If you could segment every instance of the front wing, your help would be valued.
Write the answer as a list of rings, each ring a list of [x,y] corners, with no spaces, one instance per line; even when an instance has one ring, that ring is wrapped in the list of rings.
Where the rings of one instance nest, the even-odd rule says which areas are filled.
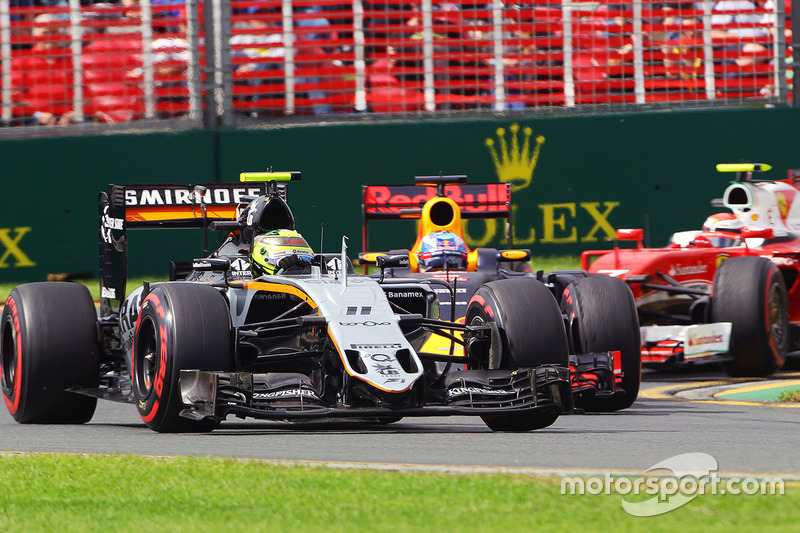
[[[646,365],[673,364],[689,363],[701,360],[720,360],[729,353],[731,330],[732,326],[730,322],[717,322],[719,323],[698,324],[687,326],[644,326],[640,328],[642,347],[642,362]]]
[[[546,410],[568,413],[573,410],[572,393],[568,368],[555,365],[544,366],[513,371],[499,370],[467,370],[449,373],[441,388],[426,390],[425,401],[415,406],[394,406],[387,403],[383,406],[353,407],[346,405],[326,405],[309,380],[304,375],[256,374],[245,372],[212,372],[196,370],[181,370],[180,382],[182,400],[186,408],[180,414],[186,418],[223,420],[229,415],[262,419],[289,420],[331,418],[364,418],[429,416],[526,414]]]

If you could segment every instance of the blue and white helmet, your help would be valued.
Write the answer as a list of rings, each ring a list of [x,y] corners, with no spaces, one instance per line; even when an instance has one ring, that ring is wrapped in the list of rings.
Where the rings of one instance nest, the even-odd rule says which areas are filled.
[[[444,270],[466,270],[468,252],[464,240],[454,233],[447,231],[436,231],[423,237],[418,254],[418,263],[421,271]]]

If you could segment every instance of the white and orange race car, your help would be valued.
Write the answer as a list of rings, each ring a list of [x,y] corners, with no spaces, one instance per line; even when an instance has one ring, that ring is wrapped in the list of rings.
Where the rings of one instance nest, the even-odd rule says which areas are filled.
[[[0,318],[0,383],[7,410],[20,423],[83,423],[92,419],[98,398],[134,404],[145,424],[156,432],[211,431],[228,416],[281,420],[348,418],[382,424],[413,416],[473,415],[496,431],[528,431],[552,425],[561,414],[573,411],[564,327],[551,295],[543,286],[514,279],[497,284],[477,315],[483,318],[466,324],[439,320],[437,295],[425,281],[386,283],[354,272],[343,242],[338,254],[315,254],[294,230],[295,218],[280,192],[279,182],[299,179],[299,173],[243,173],[244,184],[170,185],[114,185],[99,196],[101,299],[99,317],[88,289],[80,284],[55,282],[22,284],[11,291]],[[218,249],[186,264],[173,263],[171,281],[144,284],[126,296],[127,231],[177,227],[222,230],[228,237]],[[298,271],[256,275],[256,239],[280,231],[292,233],[276,246],[303,248],[307,261],[294,254]],[[536,318],[519,315],[518,308],[540,300],[562,349],[532,344]],[[447,365],[457,357],[423,351],[424,343],[437,334],[462,347],[459,362],[469,361],[470,370]],[[400,267],[400,260],[381,260],[383,269]]]

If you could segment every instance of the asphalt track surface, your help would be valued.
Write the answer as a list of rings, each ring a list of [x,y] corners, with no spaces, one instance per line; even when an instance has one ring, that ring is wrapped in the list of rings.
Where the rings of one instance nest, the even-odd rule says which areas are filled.
[[[616,413],[561,416],[550,428],[527,433],[492,433],[477,417],[409,418],[390,425],[367,425],[350,421],[300,424],[253,421],[226,421],[210,434],[156,434],[144,426],[133,405],[100,401],[92,422],[79,426],[17,424],[4,408],[0,410],[0,452],[54,452],[164,456],[212,456],[281,462],[320,463],[354,467],[427,469],[550,473],[607,471],[616,472],[643,472],[655,464],[676,455],[693,452],[708,453],[718,461],[719,473],[776,474],[788,479],[800,479],[800,456],[797,452],[797,437],[800,432],[800,408],[764,406],[750,402],[731,402],[676,399],[667,389],[686,387],[688,383],[723,380],[727,377],[713,365],[682,372],[645,374],[642,394],[630,409]],[[800,358],[793,357],[778,378],[800,378]]]

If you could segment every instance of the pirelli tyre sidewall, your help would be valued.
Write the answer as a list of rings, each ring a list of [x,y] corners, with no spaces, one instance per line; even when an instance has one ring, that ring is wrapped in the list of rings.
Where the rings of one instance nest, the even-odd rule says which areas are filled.
[[[568,367],[567,338],[561,314],[552,293],[540,282],[532,278],[513,278],[490,282],[481,286],[472,297],[467,307],[466,322],[472,326],[494,321],[498,326],[503,345],[500,360],[492,364],[485,360],[482,366],[510,370],[526,367],[530,368],[548,364]],[[552,410],[541,410],[529,415],[495,415],[482,417],[487,426],[494,431],[527,431],[544,428],[553,424],[560,414],[560,406],[553,406]]]
[[[552,294],[541,282],[532,278],[511,278],[489,282],[479,287],[468,303],[466,318],[466,324],[479,324],[485,322],[494,322],[498,324],[503,343],[503,351],[499,368],[513,370],[522,367],[534,367],[546,364],[568,366],[568,353],[566,332],[558,305]]]
[[[641,351],[640,330],[635,300],[627,284],[620,279],[598,274],[591,274],[587,277],[576,279],[567,286],[562,295],[561,309],[566,317],[571,353],[582,354],[595,352],[620,351],[620,366],[623,373],[620,386],[624,391],[624,395],[616,395],[610,398],[576,398],[578,406],[591,411],[615,411],[629,407],[637,398],[641,380]]]
[[[17,422],[75,424],[88,422],[93,416],[97,402],[95,398],[66,391],[72,387],[97,388],[99,378],[97,326],[97,317],[93,300],[87,288],[81,284],[61,282],[25,283],[13,289],[5,303],[0,321],[0,385],[6,407]]]
[[[157,432],[210,431],[219,423],[213,420],[196,421],[180,417],[180,411],[185,408],[181,400],[179,382],[181,369],[194,369],[216,371],[230,371],[232,367],[232,346],[229,309],[223,296],[212,287],[196,283],[165,283],[155,287],[143,300],[135,328],[132,358],[133,391],[139,413],[146,425]]]
[[[715,275],[711,306],[711,319],[715,322],[732,322],[730,349],[731,361],[724,363],[725,370],[732,376],[766,376],[779,370],[784,364],[790,341],[787,292],[783,278],[779,270],[769,259],[761,257],[727,258],[719,267]]]

